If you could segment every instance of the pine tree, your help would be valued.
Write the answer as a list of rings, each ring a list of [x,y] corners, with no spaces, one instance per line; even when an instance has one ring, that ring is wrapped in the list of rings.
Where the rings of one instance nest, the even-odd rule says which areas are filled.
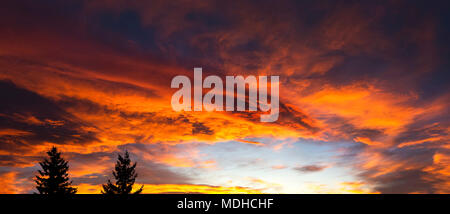
[[[121,195],[130,194],[140,194],[143,189],[143,184],[138,190],[133,193],[131,193],[135,180],[138,175],[135,170],[136,165],[137,163],[132,164],[127,150],[123,158],[119,153],[118,158],[115,167],[115,171],[113,171],[113,175],[116,181],[114,185],[108,178],[107,184],[102,185],[103,187],[102,194],[123,194]]]
[[[61,153],[57,151],[56,147],[52,147],[52,149],[47,152],[49,159],[45,158],[42,162],[38,162],[43,170],[38,170],[39,175],[35,176],[36,187],[40,194],[59,195],[66,195],[75,194],[78,190],[72,186],[72,181],[69,181],[68,168],[69,170],[68,162],[61,157]]]

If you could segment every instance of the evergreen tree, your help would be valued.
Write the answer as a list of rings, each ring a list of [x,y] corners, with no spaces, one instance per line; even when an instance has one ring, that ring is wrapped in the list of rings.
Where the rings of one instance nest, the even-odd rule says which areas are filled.
[[[108,178],[107,184],[102,185],[103,187],[102,193],[105,194],[140,194],[143,189],[143,184],[138,190],[133,193],[131,193],[135,180],[137,176],[135,169],[137,163],[132,164],[127,150],[123,158],[119,153],[118,157],[118,161],[116,162],[115,169],[113,172],[113,175],[116,181],[114,185]]]
[[[69,181],[68,168],[69,170],[68,162],[61,157],[61,153],[57,151],[56,147],[52,147],[52,149],[47,152],[49,159],[45,158],[42,162],[38,162],[43,170],[38,170],[39,175],[35,176],[36,187],[40,194],[59,195],[66,195],[75,194],[78,190],[72,186],[72,181]]]

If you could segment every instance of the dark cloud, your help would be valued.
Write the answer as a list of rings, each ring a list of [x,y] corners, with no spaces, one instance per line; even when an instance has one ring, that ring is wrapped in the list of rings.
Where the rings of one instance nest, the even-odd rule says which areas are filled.
[[[431,181],[426,179],[427,173],[420,170],[400,170],[380,176],[373,180],[369,179],[367,180],[372,181],[376,184],[375,189],[380,192],[386,194],[394,194],[421,193],[425,193],[429,194],[437,192],[434,186],[437,182]]]
[[[318,172],[323,170],[327,168],[327,166],[321,165],[304,165],[306,166],[302,166],[296,167],[293,169],[303,173],[307,173]]]
[[[371,168],[364,171],[358,175],[375,185],[376,189],[382,193],[395,193],[399,194],[404,193],[412,193],[416,192],[431,193],[437,192],[436,187],[442,180],[436,177],[425,169],[433,164],[433,157],[437,150],[433,148],[408,148],[402,148],[390,149],[382,152],[384,164],[380,162],[381,166],[374,166]],[[385,173],[379,173],[383,172],[382,167],[391,167],[384,165],[388,163],[399,164],[406,167],[400,167],[399,169]]]
[[[52,142],[58,144],[86,144],[97,141],[96,134],[90,131],[84,131],[80,128],[88,126],[79,119],[58,106],[54,101],[22,88],[20,88],[10,81],[0,81],[0,98],[2,101],[0,105],[0,129],[7,130],[15,130],[23,133],[17,135],[13,133],[0,136],[2,142],[0,149],[7,151],[16,151],[22,149],[29,149],[30,144],[34,145],[46,142]]]
[[[194,122],[193,124],[192,122],[192,134],[194,135],[199,134],[203,134],[210,135],[214,134],[214,131],[210,129],[210,128],[206,126],[202,123],[198,122]]]
[[[292,128],[301,131],[305,130],[310,133],[315,133],[320,130],[320,129],[309,116],[296,107],[280,101],[279,106],[279,115],[278,120],[273,123],[275,123],[283,126]],[[256,123],[264,123],[260,121],[261,115],[270,113],[259,111],[231,111],[226,113],[232,114],[237,117],[243,118]],[[247,97],[245,105],[247,109],[249,105],[249,101]],[[268,96],[268,100],[270,100],[270,96]]]
[[[437,141],[442,144],[442,143],[446,143],[446,138],[447,140],[449,134],[445,127],[449,127],[448,126],[446,121],[438,121],[419,121],[406,127],[404,131],[397,135],[394,141],[396,145],[400,145],[403,143],[422,141],[425,143],[433,141]],[[443,118],[438,118],[441,119]],[[411,145],[414,146],[416,145]]]
[[[8,155],[0,155],[0,166],[5,167],[21,167],[26,166],[33,165],[33,163],[37,163],[40,159],[40,157],[34,156],[26,156]]]
[[[360,128],[354,125],[347,119],[342,118],[337,116],[334,116],[334,117],[327,119],[327,122],[334,133],[329,135],[329,139],[331,140],[335,140],[344,139],[350,141],[357,137],[363,137],[373,139],[378,139],[376,138],[385,136],[385,130],[383,129],[367,128]],[[326,134],[328,135],[328,133],[324,133]]]

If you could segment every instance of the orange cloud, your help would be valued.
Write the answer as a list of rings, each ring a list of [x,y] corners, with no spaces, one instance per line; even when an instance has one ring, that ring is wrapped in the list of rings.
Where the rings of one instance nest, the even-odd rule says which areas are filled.
[[[153,194],[176,193],[187,193],[210,194],[259,194],[263,193],[260,190],[237,186],[233,187],[213,186],[207,185],[185,184],[144,184],[143,194]],[[77,186],[79,194],[99,194],[102,189],[101,185],[81,184]],[[143,184],[136,184],[135,187],[138,188]]]
[[[441,140],[443,138],[439,137],[433,137],[429,138],[420,140],[413,141],[403,142],[396,147],[400,147],[399,148],[410,146],[421,144],[428,142],[432,142]]]
[[[368,188],[364,182],[341,182],[340,185],[339,192],[353,194],[378,194],[381,193],[377,191],[373,191],[369,188]]]
[[[373,141],[369,138],[365,137],[357,137],[353,139],[356,142],[360,142],[370,146],[379,146],[383,144],[381,142]]]
[[[6,173],[2,173],[4,174],[0,175],[0,184],[2,188],[0,188],[0,194],[13,194],[18,193],[18,191],[16,185],[16,172],[8,172]]]
[[[387,134],[393,134],[397,133],[406,125],[412,122],[413,118],[425,111],[423,108],[410,106],[405,103],[416,98],[411,95],[397,95],[380,90],[373,86],[364,87],[361,83],[337,88],[329,86],[324,86],[321,90],[299,99],[302,104],[306,108],[308,112],[325,115],[335,115],[349,120],[350,123],[360,128],[384,129]]]
[[[450,192],[450,155],[445,154],[441,153],[436,153],[433,157],[433,164],[425,168],[424,171],[430,173],[430,175],[426,177],[426,179],[432,182],[437,182],[434,186],[436,189],[438,194],[449,194]]]
[[[270,168],[274,169],[284,169],[287,167],[284,165],[275,165]]]
[[[311,183],[306,184],[306,189],[314,193],[325,194],[378,194],[381,192],[371,190],[370,186],[363,182],[342,182],[337,185],[337,187],[333,187],[325,184]]]
[[[0,174],[0,184],[2,188],[0,188],[0,194],[23,194],[27,193],[30,189],[31,187],[32,186],[28,184],[29,180],[29,178],[21,178],[18,176],[18,172],[14,171],[4,173]]]
[[[11,129],[1,129],[0,132],[0,136],[20,136],[33,134],[30,132],[21,130]]]
[[[278,193],[281,191],[282,185],[277,183],[265,181],[265,180],[258,178],[250,177],[245,178],[248,180],[249,180],[251,186],[256,187],[259,189],[265,191],[263,192]]]

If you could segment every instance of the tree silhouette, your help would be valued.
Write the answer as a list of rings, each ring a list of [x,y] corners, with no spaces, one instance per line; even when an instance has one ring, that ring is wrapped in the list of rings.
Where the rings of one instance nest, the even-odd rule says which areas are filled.
[[[69,181],[68,168],[69,170],[68,162],[61,157],[61,153],[57,151],[56,147],[52,147],[52,149],[47,152],[49,159],[45,158],[42,162],[38,162],[43,170],[38,170],[39,175],[35,176],[36,187],[40,194],[59,195],[68,195],[75,194],[78,190],[70,185],[72,185],[72,181]]]
[[[118,155],[118,159],[115,166],[115,170],[113,171],[113,175],[116,181],[114,185],[108,178],[107,184],[102,185],[103,187],[102,194],[123,194],[121,195],[130,194],[140,194],[143,189],[143,184],[138,190],[133,193],[131,193],[136,178],[138,174],[136,173],[135,168],[137,163],[132,164],[127,150],[123,158],[119,153]]]

